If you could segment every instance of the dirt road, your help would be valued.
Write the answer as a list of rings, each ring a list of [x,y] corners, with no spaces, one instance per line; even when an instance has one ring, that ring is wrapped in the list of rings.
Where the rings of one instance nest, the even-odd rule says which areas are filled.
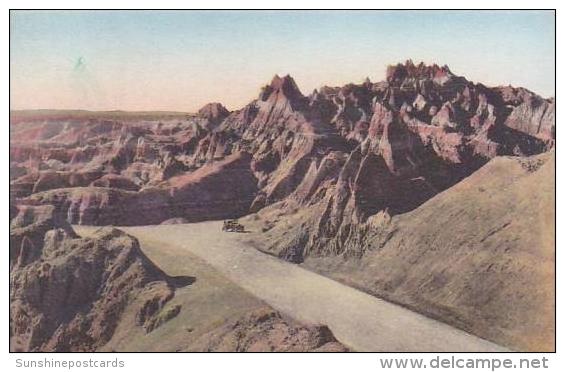
[[[245,245],[244,240],[249,238],[249,234],[221,233],[221,222],[204,222],[195,224],[134,227],[121,228],[139,239],[141,244],[164,244],[169,249],[174,248],[179,255],[188,252],[202,258],[234,282],[273,307],[300,321],[327,325],[341,342],[357,351],[415,352],[420,351],[452,352],[463,351],[471,352],[484,351],[492,352],[509,351],[502,347],[411,311],[372,296],[317,274],[265,254]]]

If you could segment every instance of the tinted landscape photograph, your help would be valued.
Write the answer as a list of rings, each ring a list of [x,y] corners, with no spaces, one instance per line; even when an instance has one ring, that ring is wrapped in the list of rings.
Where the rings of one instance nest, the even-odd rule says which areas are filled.
[[[81,11],[11,10],[10,17],[9,212],[10,352],[555,352],[555,11]]]

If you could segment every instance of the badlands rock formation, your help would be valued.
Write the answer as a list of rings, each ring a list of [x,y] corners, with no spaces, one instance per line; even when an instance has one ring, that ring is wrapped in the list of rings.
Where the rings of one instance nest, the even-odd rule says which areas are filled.
[[[392,217],[382,213],[370,217],[366,223],[357,227],[354,239],[362,254],[360,258],[328,257],[306,258],[306,266],[373,294],[408,307],[515,350],[530,351],[555,351],[555,156],[553,152],[527,158],[498,157],[463,181],[434,197],[413,211]],[[276,227],[271,230],[271,241],[284,233]],[[293,231],[287,229],[284,236],[293,235]],[[288,224],[298,224],[291,216]]]
[[[356,285],[497,342],[523,350],[551,350],[552,323],[539,324],[538,331],[531,330],[524,319],[538,311],[551,318],[549,306],[552,244],[536,245],[532,239],[547,239],[555,225],[548,219],[548,230],[538,229],[535,217],[555,208],[546,199],[554,190],[547,164],[553,163],[542,155],[555,147],[555,103],[524,88],[484,86],[454,73],[446,66],[406,63],[389,66],[383,81],[322,88],[305,95],[290,76],[275,76],[248,105],[231,113],[219,103],[208,104],[195,114],[165,113],[12,112],[10,126],[10,215],[21,209],[53,205],[53,215],[69,223],[91,225],[139,225],[224,219],[253,214],[246,222],[264,233],[262,249],[292,262],[310,264],[323,272],[343,272],[343,262],[362,262],[358,278],[351,274]],[[470,194],[476,202],[470,204],[460,190],[467,190],[459,183],[479,170],[484,180],[476,181],[481,194]],[[40,245],[42,230],[14,248]],[[525,195],[543,198],[543,204],[521,204]],[[15,262],[40,254],[13,252]],[[458,277],[451,271],[460,265],[465,276]],[[524,291],[506,285],[510,283],[522,283]],[[537,297],[541,307],[527,307]],[[540,159],[545,165],[537,170],[534,159]],[[512,303],[512,309],[504,312],[503,303]],[[500,160],[501,155],[517,157],[513,160]],[[515,164],[535,164],[522,169]],[[509,169],[496,165],[506,161]],[[484,172],[494,172],[492,180]],[[489,290],[479,284],[488,282]]]
[[[231,320],[224,325],[202,336],[190,345],[187,351],[210,352],[208,351],[223,352],[235,351],[240,352],[343,352],[348,350],[336,340],[330,330],[324,326],[307,327],[283,316],[279,313],[269,308],[262,308],[253,311],[241,318]]]
[[[222,288],[235,285],[226,283],[222,276],[209,267],[197,268],[214,280],[206,290],[207,283],[199,283],[199,290],[181,294],[180,302],[176,300],[176,289],[192,284],[197,278],[183,276],[169,277],[141,252],[137,239],[117,229],[108,227],[102,228],[87,237],[79,237],[54,207],[47,206],[21,206],[11,222],[10,231],[10,350],[15,351],[54,351],[58,352],[112,350],[136,343],[140,338],[149,337],[149,344],[155,339],[163,341],[163,334],[154,337],[150,334],[178,316],[191,319],[191,315],[180,313],[216,310],[219,314],[209,314],[198,321],[199,328],[207,329],[204,334],[191,335],[187,331],[181,338],[177,331],[166,330],[178,344],[163,343],[173,350],[232,351],[343,351],[348,350],[337,342],[327,327],[304,325],[281,315],[254,298],[247,298],[248,314],[231,316],[228,323],[216,321],[227,308],[236,314],[241,313],[233,299],[216,300],[218,305],[198,304],[199,291],[210,294],[239,291],[238,298],[251,296],[241,289]],[[189,300],[191,308],[182,308],[187,296],[197,297]]]
[[[408,63],[388,67],[385,80],[378,83],[349,84],[343,87],[322,87],[306,97],[290,76],[276,77],[261,90],[258,98],[241,109],[231,113],[218,103],[207,104],[195,115],[163,113],[132,114],[69,112],[13,112],[11,119],[11,201],[16,204],[53,204],[71,223],[104,225],[111,224],[131,225],[154,224],[173,218],[184,218],[191,221],[241,216],[285,199],[297,201],[304,208],[316,205],[323,210],[323,218],[316,223],[305,249],[308,253],[343,253],[350,250],[347,244],[351,230],[377,212],[384,211],[392,215],[412,210],[435,194],[451,186],[497,155],[531,155],[545,151],[554,145],[554,101],[544,99],[523,88],[501,87],[490,88],[455,75],[446,67]]]
[[[94,351],[110,339],[123,313],[127,311],[134,311],[136,315],[134,327],[144,327],[148,333],[163,321],[161,311],[174,295],[175,290],[171,279],[149,261],[141,251],[136,239],[114,228],[103,228],[90,238],[79,238],[65,221],[56,216],[55,208],[51,206],[22,207],[10,225],[10,329],[11,349],[15,351]],[[168,320],[177,314],[168,314]]]
[[[131,191],[124,188],[132,182],[122,176],[103,176],[88,187],[64,188],[35,193],[24,199],[24,204],[39,205],[55,205],[60,213],[66,216],[68,222],[73,224],[96,225],[138,225],[157,224],[173,218],[183,218],[187,221],[192,222],[204,219],[218,219],[245,214],[249,209],[257,188],[257,181],[250,168],[251,155],[242,152],[227,156],[222,160],[196,170],[172,177],[153,186],[147,186],[138,191]],[[122,188],[102,186],[109,182],[121,185]]]

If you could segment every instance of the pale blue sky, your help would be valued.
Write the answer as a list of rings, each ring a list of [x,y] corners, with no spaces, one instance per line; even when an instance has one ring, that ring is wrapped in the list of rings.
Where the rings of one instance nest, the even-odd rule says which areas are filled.
[[[524,86],[546,97],[554,95],[555,66],[554,61],[554,15],[552,11],[457,12],[451,11],[285,11],[89,11],[11,11],[11,108],[60,108],[193,111],[209,101],[220,101],[231,109],[238,109],[257,96],[260,86],[268,82],[274,74],[291,74],[305,94],[322,85],[342,85],[349,82],[361,82],[367,75],[374,81],[382,80],[387,65],[408,59],[449,65],[453,72],[490,85]]]

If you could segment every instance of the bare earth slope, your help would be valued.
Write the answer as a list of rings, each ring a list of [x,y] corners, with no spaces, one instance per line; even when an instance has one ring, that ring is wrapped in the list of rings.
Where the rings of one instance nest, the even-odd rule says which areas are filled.
[[[115,228],[94,229],[81,237],[57,214],[52,206],[29,207],[20,207],[10,226],[10,351],[56,351],[60,352],[113,350],[130,351],[179,351],[187,349],[209,351],[346,351],[344,347],[337,342],[327,327],[301,324],[278,313],[253,296],[229,281],[205,263],[190,255],[169,255],[160,247],[158,260],[169,271],[180,275],[169,276],[144,254],[137,239]],[[233,326],[227,330],[225,324]]]
[[[250,234],[221,233],[221,222],[207,222],[185,225],[169,225],[123,228],[129,233],[137,237],[143,245],[173,247],[180,257],[193,254],[203,259],[231,280],[278,310],[300,321],[310,324],[326,324],[339,341],[357,351],[504,351],[504,348],[413,312],[374,297],[294,265],[264,254],[248,246],[246,242]]]
[[[144,226],[247,216],[244,225],[257,233],[244,235],[245,244],[287,261],[302,264],[355,287],[512,349],[529,351],[554,350],[554,193],[555,99],[544,98],[522,87],[489,87],[452,72],[447,66],[415,64],[412,61],[389,66],[383,81],[327,87],[303,94],[291,76],[275,77],[261,89],[257,97],[241,109],[229,113],[220,103],[210,103],[196,113],[48,111],[12,111],[10,115],[10,219],[21,210],[51,211],[60,224]],[[23,293],[35,293],[44,237],[49,234],[51,218],[34,220],[31,227],[25,212],[11,232],[10,259],[14,277],[11,300]],[[217,265],[255,257],[239,257],[240,252],[225,248],[233,243],[216,225],[166,226],[131,230],[149,240],[146,231],[173,232],[152,243],[160,250],[167,242],[181,252],[185,243],[195,254]],[[404,344],[404,337],[359,341],[360,349],[421,349],[424,340]],[[257,293],[272,302],[273,290],[294,295],[305,285],[298,280],[272,281]],[[262,331],[287,319],[258,316],[266,321],[235,344],[252,345],[257,336],[279,337]],[[75,245],[93,244],[77,238],[66,226],[63,242],[50,239],[50,251],[66,253]],[[346,338],[359,326],[323,315]],[[213,338],[232,339],[233,333],[223,328],[201,330]],[[226,344],[217,339],[199,342],[200,348],[223,348]],[[63,267],[90,257],[85,249],[79,257],[71,255]],[[382,331],[384,319],[372,320],[375,331]],[[238,319],[247,324],[254,318],[248,312]],[[48,313],[49,308],[37,307],[37,318]],[[244,272],[233,280],[246,283]],[[189,244],[192,238],[210,246]],[[209,239],[219,239],[217,251]],[[27,334],[25,319],[19,331]],[[259,291],[255,282],[247,289]]]
[[[166,275],[143,254],[136,239],[119,230],[111,228],[101,228],[87,238],[78,237],[70,226],[55,215],[53,207],[22,207],[10,226],[10,346],[12,351],[95,351],[109,340],[125,313],[132,314],[126,327],[149,332],[161,323],[177,315],[179,308],[169,314],[167,319],[160,318],[164,313],[169,311],[168,302],[174,297],[176,281]]]
[[[555,225],[554,152],[529,158],[500,157],[493,160],[474,174],[457,185],[433,198],[415,210],[392,218],[374,219],[369,222],[361,243],[366,246],[367,251],[361,259],[328,258],[306,259],[307,266],[384,298],[400,303],[478,335],[517,350],[530,351],[554,351],[555,317]]]
[[[281,314],[247,291],[228,279],[220,272],[198,257],[188,252],[178,245],[144,239],[139,245],[148,258],[173,278],[184,278],[190,276],[193,280],[190,285],[180,286],[175,290],[175,295],[167,305],[167,309],[180,308],[180,312],[170,319],[166,319],[156,328],[149,332],[131,325],[135,318],[135,312],[125,311],[109,341],[101,347],[98,351],[126,351],[130,352],[151,351],[169,352],[174,351],[313,351],[320,352],[349,350],[336,340],[327,327],[319,325],[302,323]],[[83,236],[88,237],[95,233],[97,229],[78,225],[75,230]],[[135,308],[137,302],[133,301],[131,307]]]

